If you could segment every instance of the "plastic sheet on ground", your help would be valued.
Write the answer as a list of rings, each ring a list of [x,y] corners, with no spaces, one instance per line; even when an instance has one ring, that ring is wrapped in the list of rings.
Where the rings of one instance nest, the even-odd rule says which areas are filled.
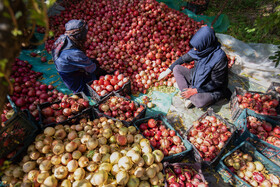
[[[238,40],[231,36],[223,34],[216,34],[222,44],[224,50],[231,56],[235,56],[236,60],[235,64],[232,68],[231,71],[240,76],[246,77],[250,80],[258,83],[266,88],[268,88],[271,82],[280,82],[280,64],[276,69],[274,63],[268,57],[273,55],[277,49],[276,45],[269,44],[255,43],[245,43],[239,40]]]
[[[143,103],[143,96],[148,96],[153,104],[156,105],[152,108],[147,108],[146,115],[146,117],[153,116],[160,114],[167,115],[168,112],[171,105],[172,99],[174,96],[178,91],[179,90],[173,87],[171,88],[165,88],[169,90],[168,94],[167,92],[159,91],[161,89],[156,88],[150,89],[148,93],[146,94],[140,94],[136,96],[132,96],[132,99],[140,103]]]

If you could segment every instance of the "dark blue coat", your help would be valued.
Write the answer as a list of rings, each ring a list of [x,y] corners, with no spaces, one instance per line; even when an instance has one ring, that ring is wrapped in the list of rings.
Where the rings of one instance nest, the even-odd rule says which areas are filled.
[[[193,61],[196,61],[195,67],[192,73],[192,87],[197,89],[198,93],[208,92],[212,92],[216,100],[220,99],[222,97],[229,97],[231,93],[227,87],[228,85],[228,61],[225,53],[220,47],[221,45],[218,41],[213,30],[207,26],[205,26],[198,30],[191,40],[190,43],[194,48],[174,62],[169,68],[172,70],[177,65]],[[193,49],[196,48],[196,50]]]

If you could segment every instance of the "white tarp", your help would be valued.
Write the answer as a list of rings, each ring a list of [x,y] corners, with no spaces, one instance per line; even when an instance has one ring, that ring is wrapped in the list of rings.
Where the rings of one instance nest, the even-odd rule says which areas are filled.
[[[280,65],[275,69],[275,63],[268,58],[273,55],[277,49],[276,45],[269,44],[255,43],[245,43],[239,40],[238,40],[231,36],[223,34],[216,34],[220,41],[225,52],[231,56],[235,56],[236,60],[235,64],[231,69],[232,72],[238,75],[247,77],[250,81],[254,81],[267,88],[271,82],[280,82]]]

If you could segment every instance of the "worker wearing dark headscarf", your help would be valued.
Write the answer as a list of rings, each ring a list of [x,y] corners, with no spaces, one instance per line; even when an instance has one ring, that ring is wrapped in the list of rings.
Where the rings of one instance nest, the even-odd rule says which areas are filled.
[[[219,100],[223,98],[229,98],[231,94],[230,90],[227,88],[228,84],[228,63],[227,58],[225,52],[221,48],[221,44],[219,43],[214,31],[214,30],[207,26],[204,26],[197,31],[190,41],[190,44],[193,48],[189,52],[182,56],[177,60],[165,71],[160,74],[159,79],[160,80],[167,76],[167,75],[173,71],[174,76],[176,80],[178,87],[181,91],[181,96],[186,99],[185,106],[188,107],[192,105],[192,104],[199,108],[207,106],[214,103]],[[189,69],[180,65],[192,61],[196,61],[194,69]]]
[[[64,25],[66,30],[64,34],[59,37],[53,45],[52,54],[54,62],[55,62],[56,68],[59,74],[67,87],[75,93],[83,92],[87,95],[89,95],[86,83],[96,79],[94,72],[97,64],[88,58],[85,53],[84,44],[86,40],[86,37],[88,29],[86,22],[82,20],[71,20]]]

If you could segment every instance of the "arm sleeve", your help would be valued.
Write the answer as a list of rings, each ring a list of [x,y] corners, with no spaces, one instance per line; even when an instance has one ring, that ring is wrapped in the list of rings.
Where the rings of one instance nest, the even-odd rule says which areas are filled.
[[[96,68],[96,64],[91,61],[84,53],[85,52],[83,52],[79,50],[74,50],[76,51],[71,51],[72,53],[73,54],[69,57],[72,59],[69,59],[69,63],[71,63],[71,65],[75,66],[81,69],[83,69],[87,72],[90,73],[94,72]]]
[[[173,70],[173,69],[176,65],[180,65],[185,63],[190,62],[194,60],[187,52],[186,54],[185,54],[179,58],[173,63],[172,64],[169,68],[172,72]]]
[[[228,66],[227,61],[226,59],[222,59],[216,64],[211,72],[211,80],[206,84],[198,88],[197,87],[197,92],[199,93],[215,91],[217,89],[222,87],[227,84],[226,83],[225,81],[228,81]]]

